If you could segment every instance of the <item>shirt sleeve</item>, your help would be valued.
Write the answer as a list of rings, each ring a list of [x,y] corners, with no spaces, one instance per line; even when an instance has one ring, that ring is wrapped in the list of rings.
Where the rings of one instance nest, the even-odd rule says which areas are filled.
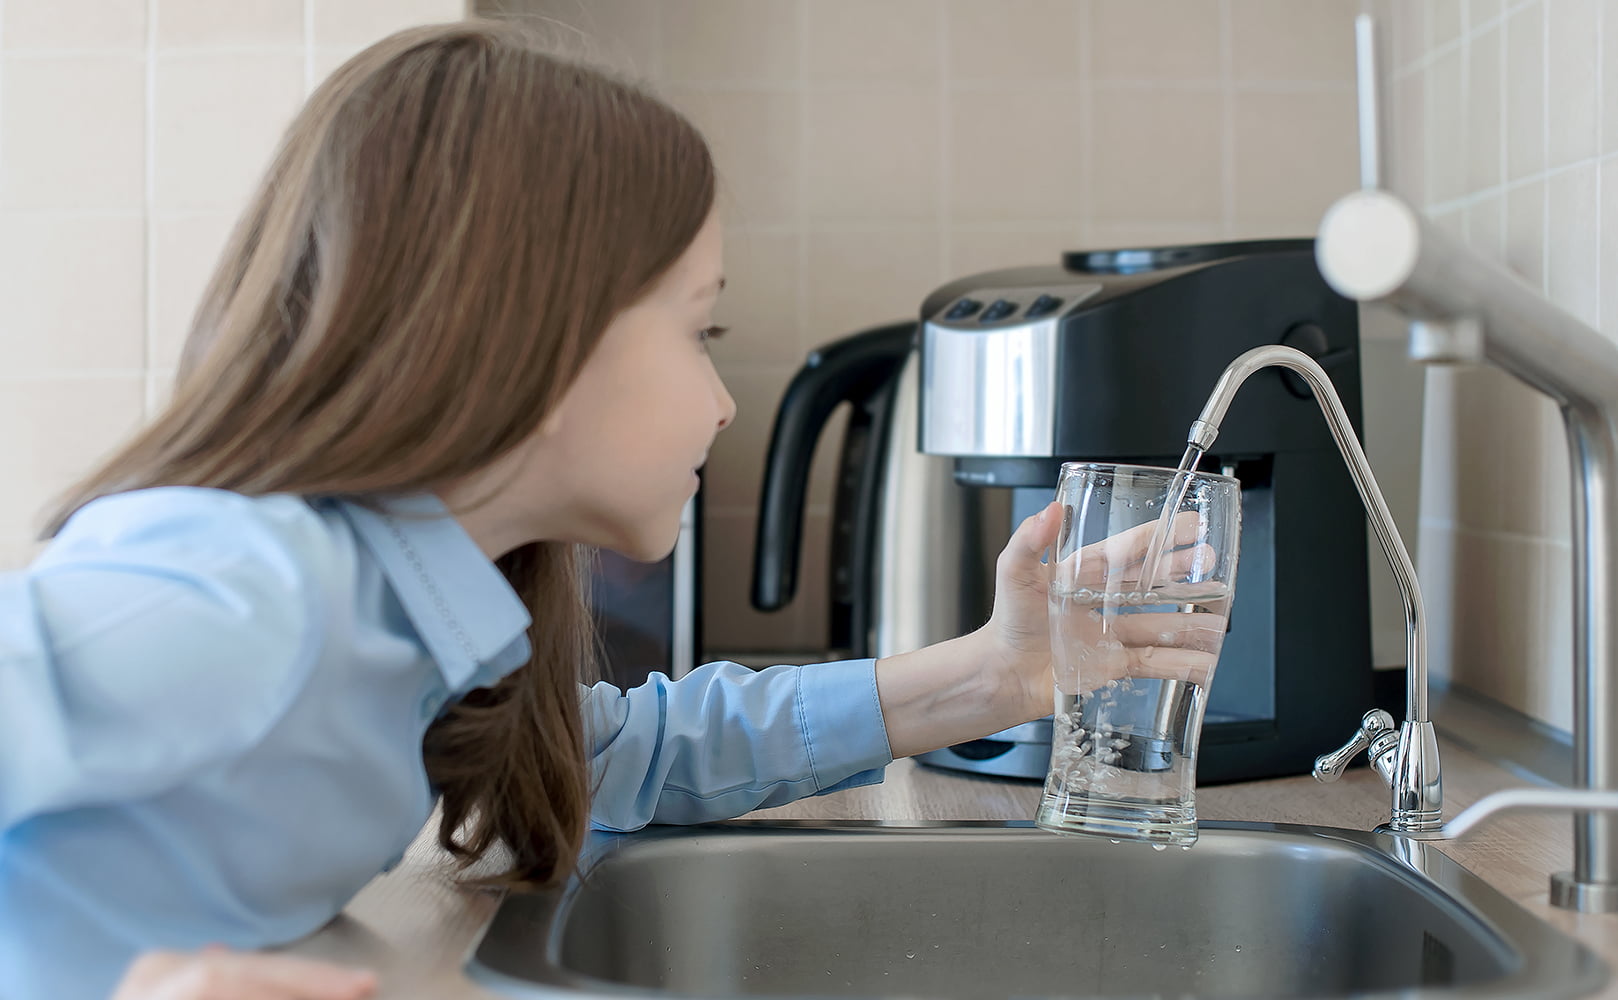
[[[261,738],[294,698],[314,657],[308,649],[321,603],[309,566],[325,537],[316,514],[295,497],[278,504],[218,491],[173,488],[108,497],[83,508],[28,570],[0,575],[0,830],[45,812],[159,794]]]
[[[778,666],[759,671],[731,662],[710,663],[675,681],[658,672],[627,694],[604,682],[586,690],[584,708],[595,783],[591,822],[597,830],[628,832],[652,823],[687,824],[733,818],[753,809],[781,805],[800,798],[878,782],[892,757],[877,694],[872,658],[819,664]]]

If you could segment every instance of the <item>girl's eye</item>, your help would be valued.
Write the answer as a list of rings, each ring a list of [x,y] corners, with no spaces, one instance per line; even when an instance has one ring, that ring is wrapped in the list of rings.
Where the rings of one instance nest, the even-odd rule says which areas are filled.
[[[705,343],[710,340],[715,339],[720,337],[728,331],[728,327],[714,325],[699,331],[699,340]]]

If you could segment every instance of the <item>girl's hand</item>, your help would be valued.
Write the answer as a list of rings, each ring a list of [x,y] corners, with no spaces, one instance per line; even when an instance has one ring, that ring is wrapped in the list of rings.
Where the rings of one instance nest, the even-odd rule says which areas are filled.
[[[1041,559],[1046,549],[1054,545],[1060,524],[1062,506],[1052,501],[1043,511],[1025,520],[1010,537],[997,562],[994,608],[989,622],[973,633],[920,649],[881,658],[876,663],[877,686],[890,749],[896,759],[977,738],[1052,714],[1055,690],[1048,606],[1049,567]],[[1161,627],[1131,632],[1127,656],[1112,666],[1146,675],[1191,676],[1211,655],[1192,649],[1202,659],[1188,662],[1183,651],[1212,624],[1198,621],[1190,632],[1180,633],[1190,615],[1172,615]],[[1140,578],[1139,566],[1155,525],[1147,524],[1096,543],[1085,556],[1101,560],[1097,583]],[[1206,558],[1205,546],[1189,545],[1169,559],[1170,572],[1184,572],[1189,561]],[[1188,538],[1179,538],[1180,525],[1176,524],[1176,543],[1195,541],[1195,519],[1190,520]]]
[[[215,945],[195,954],[152,952],[139,956],[129,967],[111,1000],[357,1000],[374,992],[376,984],[375,974],[286,955],[234,952]]]
[[[1061,505],[1053,501],[1043,511],[1026,519],[1013,534],[997,560],[994,609],[990,621],[977,635],[987,646],[989,662],[1020,691],[1029,720],[1051,714],[1055,682],[1048,597],[1051,567],[1041,560],[1047,548],[1054,545],[1060,528]],[[1072,694],[1095,689],[1108,681],[1132,676],[1187,680],[1205,684],[1213,669],[1227,622],[1223,615],[1168,613],[1119,617],[1105,637],[1100,622],[1075,613],[1064,624],[1066,643],[1078,677],[1064,680],[1064,690],[1074,686]],[[1140,589],[1142,566],[1157,524],[1150,521],[1101,540],[1068,557],[1074,562],[1072,579],[1080,585],[1118,591]],[[1187,513],[1175,518],[1173,545],[1177,546],[1161,564],[1157,585],[1171,580],[1212,558],[1212,549],[1200,540],[1197,517]]]

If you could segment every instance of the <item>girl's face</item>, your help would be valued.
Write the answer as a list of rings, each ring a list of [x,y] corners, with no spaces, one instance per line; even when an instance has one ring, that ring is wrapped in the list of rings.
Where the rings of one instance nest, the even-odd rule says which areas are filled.
[[[494,557],[527,541],[543,539],[579,542],[606,548],[635,559],[653,561],[668,555],[677,539],[681,510],[699,486],[697,474],[717,433],[732,421],[736,406],[714,369],[705,339],[722,286],[722,231],[716,215],[711,215],[690,246],[642,300],[620,313],[608,326],[563,399],[531,439],[480,479],[498,489],[493,501],[460,519],[485,552]]]

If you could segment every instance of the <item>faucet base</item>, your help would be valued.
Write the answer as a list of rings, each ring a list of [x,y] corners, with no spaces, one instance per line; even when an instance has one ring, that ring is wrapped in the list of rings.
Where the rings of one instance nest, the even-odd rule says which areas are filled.
[[[1396,828],[1390,824],[1381,824],[1374,828],[1374,832],[1387,834],[1404,839],[1422,841],[1434,841],[1448,839],[1442,828],[1427,830],[1406,830]]]
[[[1583,883],[1576,881],[1572,872],[1559,872],[1551,875],[1549,896],[1551,904],[1560,908],[1590,913],[1605,913],[1618,912],[1618,883]]]

